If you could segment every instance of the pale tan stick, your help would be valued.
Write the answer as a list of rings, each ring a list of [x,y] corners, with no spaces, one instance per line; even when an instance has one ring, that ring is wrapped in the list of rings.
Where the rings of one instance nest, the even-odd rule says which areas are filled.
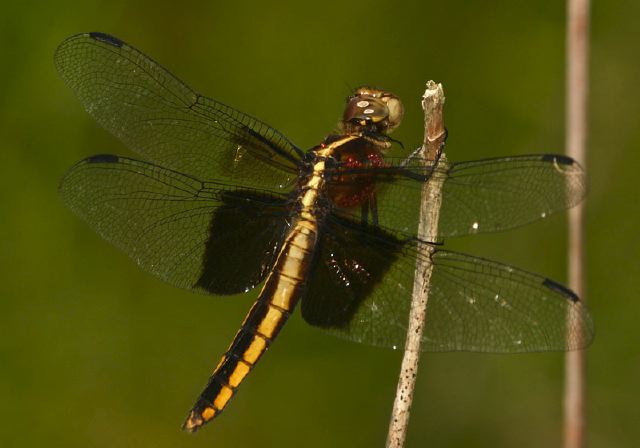
[[[424,245],[418,248],[425,255],[417,261],[404,355],[391,417],[386,446],[396,448],[403,447],[405,442],[418,367],[426,315],[426,309],[433,265],[429,262],[434,246]],[[443,120],[444,95],[442,85],[429,80],[423,98],[422,105],[425,116],[425,132],[421,155],[426,166],[433,167],[436,163],[439,167],[447,162],[444,154],[438,159],[446,133]],[[428,241],[430,235],[437,235],[439,215],[442,198],[442,186],[445,176],[434,176],[423,186],[418,237],[422,241]]]
[[[567,0],[566,63],[567,67],[566,82],[566,153],[585,167],[586,151],[588,75],[589,35],[589,0]],[[565,358],[564,423],[564,448],[580,448],[585,446],[585,352],[581,350],[567,352]],[[584,300],[586,295],[584,285],[584,206],[580,204],[569,211],[569,233],[568,258],[569,286]],[[567,328],[572,328],[572,313],[567,314]]]

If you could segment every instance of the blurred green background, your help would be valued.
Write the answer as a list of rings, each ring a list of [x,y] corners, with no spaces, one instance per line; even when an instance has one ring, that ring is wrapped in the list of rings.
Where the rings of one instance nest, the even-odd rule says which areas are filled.
[[[411,148],[422,140],[420,99],[426,79],[443,81],[447,98],[448,156],[453,160],[564,150],[564,5],[562,1],[334,2],[138,2],[116,0],[73,2],[3,2],[0,23],[0,354],[0,446],[5,447],[328,447],[383,447],[399,368],[400,353],[358,345],[327,336],[294,317],[221,418],[193,437],[178,428],[251,304],[253,295],[230,299],[199,296],[171,288],[141,271],[124,255],[103,241],[60,204],[56,185],[67,168],[84,156],[106,152],[127,153],[127,149],[93,122],[55,73],[52,60],[55,47],[67,36],[84,31],[108,31],[143,50],[200,91],[267,121],[305,149],[315,144],[334,128],[350,86],[366,83],[385,87],[404,99],[407,116],[395,136]],[[640,294],[638,178],[640,167],[640,40],[638,34],[639,1],[595,2],[592,13],[591,98],[588,169],[590,178],[587,218],[588,300],[597,325],[596,341],[588,353],[588,438],[591,447],[631,447],[640,439],[638,395]],[[407,446],[522,447],[559,446],[561,439],[562,354],[490,355],[457,353],[423,355]],[[506,262],[565,281],[566,219],[560,216],[512,232],[450,241],[453,248]]]

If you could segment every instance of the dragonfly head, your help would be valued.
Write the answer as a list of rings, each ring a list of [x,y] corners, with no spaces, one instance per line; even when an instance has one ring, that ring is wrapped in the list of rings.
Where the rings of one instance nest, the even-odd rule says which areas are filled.
[[[347,98],[347,104],[343,115],[342,126],[345,131],[350,132],[361,132],[365,131],[372,132],[379,134],[388,134],[398,127],[402,119],[404,111],[403,106],[398,97],[391,93],[379,89],[368,87],[359,87],[354,92],[354,94]]]

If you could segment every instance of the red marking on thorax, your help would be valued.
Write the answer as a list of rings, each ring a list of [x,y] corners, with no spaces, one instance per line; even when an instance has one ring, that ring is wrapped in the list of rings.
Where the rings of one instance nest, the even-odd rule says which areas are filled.
[[[359,139],[344,145],[336,151],[335,157],[342,165],[332,179],[331,185],[329,189],[329,195],[331,199],[338,207],[351,208],[358,206],[369,200],[375,193],[375,181],[373,173],[365,174],[366,173],[339,174],[341,169],[346,170],[384,167],[386,164],[383,156],[379,149],[367,142]]]

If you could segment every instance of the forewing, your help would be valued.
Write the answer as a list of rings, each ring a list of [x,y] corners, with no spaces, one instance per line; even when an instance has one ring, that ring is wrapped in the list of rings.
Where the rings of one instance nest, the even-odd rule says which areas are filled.
[[[223,185],[200,181],[154,164],[112,155],[100,155],[83,160],[70,169],[61,182],[60,193],[66,205],[90,224],[98,234],[125,252],[144,270],[175,286],[201,292],[217,294],[233,294],[246,291],[260,283],[272,265],[283,236],[287,212],[284,198],[256,190],[241,190]]]
[[[580,165],[572,159],[561,155],[528,155],[439,165],[434,169],[411,159],[398,160],[390,159],[385,167],[375,168],[349,169],[348,173],[354,184],[368,178],[375,180],[379,226],[400,238],[416,238],[422,192],[425,182],[439,182],[443,184],[442,191],[443,197],[437,234],[425,235],[425,241],[437,241],[443,238],[477,233],[501,231],[518,227],[546,217],[553,213],[574,206],[582,200],[586,193],[586,176]],[[360,208],[337,208],[336,213],[351,219],[360,219]]]
[[[105,128],[120,139],[131,149],[165,167],[205,180],[233,181],[244,186],[277,191],[288,188],[297,173],[297,163],[302,152],[281,134],[264,123],[217,101],[200,95],[146,55],[115,37],[100,33],[86,33],[70,37],[59,46],[55,55],[55,64],[64,81],[75,93],[87,111]]]
[[[418,253],[421,243],[403,242],[381,231],[375,234],[365,226],[337,224],[344,228],[334,247],[342,247],[342,252],[322,252],[317,264],[336,266],[332,259],[339,258],[342,269],[323,268],[313,274],[302,304],[302,313],[305,320],[332,333],[355,341],[373,345],[400,348],[404,346],[417,258],[433,263],[422,348],[425,351],[531,352],[583,348],[589,344],[593,336],[593,324],[586,309],[574,293],[554,281],[502,264],[462,254],[438,250],[431,257]],[[353,287],[351,278],[340,275],[352,261],[357,260],[362,269],[371,274],[356,276],[362,284]],[[330,287],[323,286],[323,282],[330,283]],[[360,253],[367,256],[359,260]]]
[[[445,237],[506,230],[545,218],[551,214],[574,206],[583,200],[586,194],[586,175],[581,166],[571,158],[560,155],[535,155],[529,156],[500,158],[458,163],[453,163],[447,172],[443,190],[443,204],[441,208],[439,226],[441,230],[438,236]]]

